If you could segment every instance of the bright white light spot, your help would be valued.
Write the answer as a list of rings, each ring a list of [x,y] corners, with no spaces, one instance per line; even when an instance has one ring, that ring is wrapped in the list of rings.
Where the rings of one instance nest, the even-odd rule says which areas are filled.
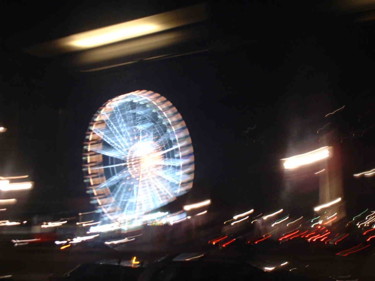
[[[183,206],[183,208],[185,211],[189,211],[190,210],[199,208],[210,205],[212,200],[208,199],[197,203],[196,203]]]
[[[322,209],[327,208],[335,204],[339,203],[342,199],[341,197],[338,198],[330,202],[314,207],[314,211],[318,212],[319,211]]]
[[[283,159],[281,159],[285,162],[283,164],[285,169],[295,169],[305,165],[311,164],[328,158],[331,156],[330,147],[321,147],[321,148],[302,154]]]

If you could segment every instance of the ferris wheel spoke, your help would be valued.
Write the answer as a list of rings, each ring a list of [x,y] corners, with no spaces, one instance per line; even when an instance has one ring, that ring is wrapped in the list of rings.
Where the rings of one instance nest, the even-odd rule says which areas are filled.
[[[123,132],[123,135],[122,135],[125,141],[125,136],[124,134],[126,134],[126,139],[130,140],[132,135],[128,130],[129,125],[124,119],[124,115],[118,107],[115,107],[114,114],[115,112],[115,117],[117,121],[120,126],[121,131]],[[129,144],[128,145],[129,147]]]
[[[109,178],[103,183],[98,186],[98,188],[107,187],[113,186],[121,180],[127,177],[128,175],[128,171],[124,169],[117,174]]]
[[[180,183],[180,180],[175,179],[173,176],[168,174],[164,172],[155,171],[154,173],[155,175],[168,181],[169,182],[175,183],[178,184]]]
[[[120,159],[118,160],[123,160],[126,156],[126,152],[124,151],[119,151],[116,149],[94,149],[94,151],[100,154],[113,158]]]
[[[122,152],[127,149],[125,149],[120,145],[112,138],[107,134],[105,134],[102,130],[96,129],[92,130],[105,141],[109,145],[120,153],[124,153]]]
[[[161,181],[160,183],[160,180],[156,178],[154,178],[155,186],[156,187],[160,190],[160,193],[158,194],[166,194],[169,198],[167,199],[175,198],[175,197],[170,191],[170,189],[169,191]]]
[[[125,148],[130,146],[129,145],[126,139],[127,139],[122,133],[119,129],[119,124],[116,124],[113,122],[108,114],[104,113],[105,116],[107,117],[105,121],[106,124],[109,129],[114,137],[114,140],[118,145],[124,149],[127,149]]]

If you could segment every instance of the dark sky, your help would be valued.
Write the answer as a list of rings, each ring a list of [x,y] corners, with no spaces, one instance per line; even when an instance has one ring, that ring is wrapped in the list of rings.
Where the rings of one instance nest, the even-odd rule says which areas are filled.
[[[21,47],[85,30],[148,15],[183,6],[189,2],[165,1],[150,3],[146,1],[129,2],[125,1],[83,1],[76,5],[68,1],[60,7],[50,4],[42,11],[42,6],[28,1],[4,1],[2,12],[13,15],[3,28],[1,44],[0,119],[10,129],[1,139],[1,173],[29,173],[35,182],[35,189],[29,193],[24,211],[35,212],[53,212],[69,210],[82,211],[89,207],[82,178],[81,165],[82,144],[87,126],[96,110],[109,99],[117,95],[139,89],[153,90],[167,97],[178,109],[187,123],[193,142],[196,160],[196,177],[191,198],[212,197],[218,205],[241,210],[247,207],[268,210],[286,206],[298,211],[317,202],[316,179],[298,180],[296,184],[290,184],[281,170],[280,158],[319,147],[318,129],[327,123],[326,114],[346,104],[345,113],[328,121],[341,132],[338,141],[348,153],[344,167],[347,177],[345,189],[354,198],[367,197],[369,182],[353,182],[351,173],[374,167],[373,128],[374,82],[374,22],[356,23],[353,13],[344,13],[316,5],[301,5],[293,1],[209,1],[211,17],[207,25],[209,29],[208,51],[197,54],[135,64],[103,71],[84,73],[62,67],[57,59],[43,59],[26,54]],[[294,203],[305,199],[304,207]],[[353,185],[359,191],[353,193]]]

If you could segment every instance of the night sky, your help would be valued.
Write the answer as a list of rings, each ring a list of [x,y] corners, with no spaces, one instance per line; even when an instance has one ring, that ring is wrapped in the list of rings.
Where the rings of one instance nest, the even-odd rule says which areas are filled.
[[[107,99],[141,88],[158,92],[170,100],[181,113],[190,131],[196,158],[196,173],[193,190],[186,198],[193,201],[211,197],[215,206],[238,210],[253,208],[266,211],[285,207],[297,213],[310,209],[317,201],[317,180],[302,178],[291,184],[283,173],[280,159],[319,147],[319,137],[315,132],[328,122],[341,133],[338,142],[345,152],[343,167],[345,178],[344,186],[350,208],[359,209],[374,194],[369,182],[354,181],[351,174],[375,167],[374,140],[374,22],[356,22],[354,16],[316,5],[303,5],[289,1],[240,1],[230,4],[224,1],[209,3],[211,18],[207,24],[210,34],[205,52],[161,60],[147,61],[97,72],[82,72],[64,68],[56,58],[42,59],[25,53],[22,47],[85,30],[173,9],[191,2],[167,1],[151,4],[146,1],[130,2],[111,1],[93,5],[94,1],[84,1],[75,5],[68,1],[56,11],[55,2],[41,10],[42,6],[26,1],[4,1],[2,13],[13,15],[1,34],[0,121],[10,130],[0,137],[1,174],[30,174],[36,186],[25,198],[25,205],[16,211],[23,213],[82,211],[90,209],[81,171],[82,145],[87,127],[94,113]],[[344,111],[328,120],[324,115],[344,105]]]

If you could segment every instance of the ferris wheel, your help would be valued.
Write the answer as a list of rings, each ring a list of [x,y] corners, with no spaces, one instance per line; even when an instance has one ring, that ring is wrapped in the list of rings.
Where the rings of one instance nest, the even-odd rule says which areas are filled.
[[[91,195],[92,200],[111,222],[119,223],[123,228],[130,224],[141,220],[143,215],[152,211],[174,200],[192,188],[194,173],[194,157],[191,139],[185,123],[178,111],[166,98],[157,93],[143,90],[120,95],[106,102],[94,115],[87,131],[84,145],[83,162],[84,180]]]

